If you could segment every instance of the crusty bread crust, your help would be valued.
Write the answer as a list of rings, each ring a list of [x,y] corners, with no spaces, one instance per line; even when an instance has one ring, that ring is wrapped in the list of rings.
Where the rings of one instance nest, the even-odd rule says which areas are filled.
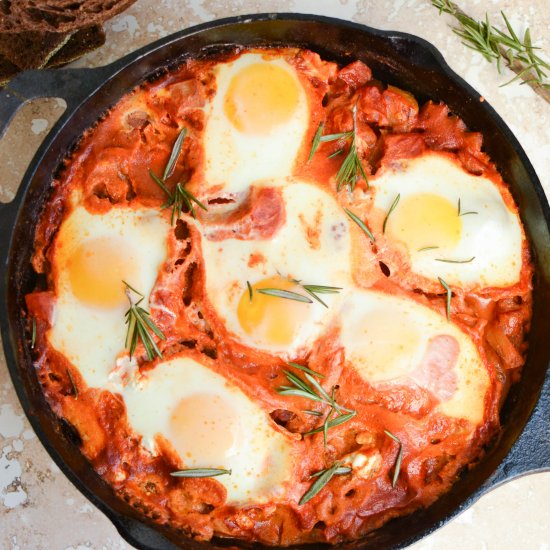
[[[34,31],[64,33],[73,32],[77,29],[101,23],[127,9],[136,0],[0,0],[0,33],[19,33],[23,31]]]

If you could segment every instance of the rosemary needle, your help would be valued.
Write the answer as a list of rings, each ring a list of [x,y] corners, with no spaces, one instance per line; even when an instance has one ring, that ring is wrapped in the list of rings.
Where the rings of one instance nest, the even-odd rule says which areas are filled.
[[[36,320],[33,316],[32,320],[32,324],[31,341],[31,350],[35,348],[36,340],[36,333],[37,329],[36,324]]]
[[[447,320],[450,321],[450,317],[451,303],[452,292],[448,284],[440,277],[438,277],[438,279],[440,283],[446,291],[446,310]]]
[[[344,207],[344,210],[346,213],[360,228],[369,238],[372,242],[376,242],[374,236],[363,221],[355,214],[350,210]]]
[[[184,127],[180,132],[175,142],[173,147],[168,161],[166,165],[164,170],[162,179],[165,181],[172,175],[178,158],[181,152],[182,145],[185,138],[187,134],[187,128]]]
[[[314,303],[309,297],[294,292],[281,289],[271,288],[263,288],[261,289],[257,289],[257,292],[266,295],[292,300],[305,303]]]
[[[476,211],[469,211],[463,212],[461,209],[461,200],[459,197],[458,202],[458,215],[459,217],[467,215],[476,215],[479,213]]]
[[[231,475],[233,470],[227,469],[205,468],[195,468],[193,469],[186,469],[175,471],[169,474],[174,477],[195,478],[199,478],[214,477],[224,475]]]
[[[150,318],[150,313],[142,307],[140,305],[144,298],[144,296],[123,280],[126,290],[125,290],[130,306],[125,315],[126,319],[126,324],[128,325],[125,344],[126,347],[129,351],[130,357],[132,357],[137,345],[139,339],[143,344],[149,361],[153,360],[156,354],[161,359],[162,355],[153,337],[155,334],[159,339],[166,340],[165,336],[155,323]],[[132,292],[141,297],[137,301],[133,301]]]
[[[324,375],[297,363],[293,362],[288,362],[287,364],[304,372],[306,372],[313,376],[315,376],[319,378],[325,378],[325,376]]]
[[[468,259],[460,260],[436,258],[435,261],[444,262],[444,263],[463,264],[472,262],[475,258],[475,256],[472,257]]]
[[[342,468],[342,461],[336,461],[330,468],[317,472],[310,477],[316,478],[316,480],[309,489],[301,498],[299,502],[299,506],[305,504],[315,496],[327,485],[334,475],[343,475],[351,472],[351,468]]]
[[[400,193],[399,193],[394,200],[389,209],[385,217],[383,223],[382,232],[384,235],[386,228],[387,222],[391,214],[397,206],[399,202],[400,198]]]
[[[67,368],[66,371],[70,382],[72,386],[74,398],[75,400],[79,398],[78,397],[79,393],[76,385],[70,370],[71,369]]]
[[[309,163],[312,159],[320,143],[323,130],[324,126],[323,122],[321,122],[318,127],[313,139],[312,142],[310,153],[307,162]]]
[[[247,287],[248,289],[250,302],[252,302],[253,296],[253,290],[251,285],[249,281],[246,281]]]
[[[385,434],[395,441],[399,445],[399,449],[398,453],[394,467],[394,473],[392,479],[392,487],[395,487],[399,476],[402,462],[403,454],[403,447],[401,442],[399,438],[387,430],[384,430]]]

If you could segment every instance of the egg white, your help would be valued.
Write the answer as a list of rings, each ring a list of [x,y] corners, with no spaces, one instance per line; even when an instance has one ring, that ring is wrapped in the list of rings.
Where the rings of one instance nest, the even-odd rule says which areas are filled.
[[[293,166],[309,124],[309,109],[307,96],[294,68],[283,58],[268,58],[258,53],[247,53],[230,62],[217,64],[214,70],[217,88],[215,96],[206,107],[206,123],[204,135],[205,167],[205,180],[208,187],[216,187],[218,191],[225,194],[234,195],[244,192],[254,183],[267,179],[276,179],[282,184],[285,178],[292,175]],[[283,69],[295,83],[298,90],[298,100],[294,113],[290,119],[281,123],[265,133],[247,133],[240,131],[233,125],[224,112],[224,102],[232,79],[244,68],[258,63],[271,65]],[[266,104],[265,109],[269,110],[270,106]]]
[[[368,382],[375,385],[396,384],[403,385],[424,384],[419,373],[431,338],[439,336],[450,336],[458,345],[459,351],[454,370],[457,385],[451,384],[454,391],[437,405],[437,410],[450,417],[464,418],[476,424],[483,420],[485,395],[490,383],[488,372],[475,345],[468,336],[438,313],[412,300],[375,291],[357,289],[343,300],[339,322],[339,340],[344,350],[347,364],[356,370]],[[451,374],[442,372],[440,376]]]
[[[444,198],[456,207],[457,217],[459,198],[461,203],[461,231],[458,243],[453,246],[422,250],[408,249],[408,254],[413,272],[436,281],[441,277],[447,284],[468,289],[484,287],[507,287],[519,281],[522,264],[522,231],[518,214],[506,205],[498,189],[489,178],[469,174],[458,163],[443,155],[429,152],[423,156],[401,162],[398,166],[389,167],[371,183],[375,190],[375,207],[387,213],[399,194],[400,201],[388,218],[388,230],[386,234],[391,233],[391,226],[400,215],[402,205],[408,197],[424,193]],[[438,235],[427,235],[425,247],[438,243]],[[465,263],[453,263],[439,260],[465,261]]]
[[[142,437],[142,443],[152,454],[157,454],[156,438],[160,434],[171,443],[181,458],[181,468],[219,468],[231,470],[231,475],[223,475],[215,478],[227,488],[227,502],[262,502],[285,494],[285,485],[292,476],[292,440],[283,435],[260,406],[248,398],[239,388],[229,383],[225,378],[190,358],[180,357],[157,365],[138,379],[126,386],[122,392],[130,424]],[[205,403],[194,409],[192,414],[175,424],[171,419],[179,401],[196,397]],[[190,435],[196,432],[196,436],[182,439],[177,432],[178,428]],[[185,422],[192,423],[191,431],[185,426]],[[223,443],[219,441],[225,437],[229,439]]]
[[[167,254],[166,241],[170,226],[156,209],[141,209],[113,208],[105,214],[92,214],[82,207],[76,207],[61,224],[54,246],[52,261],[56,296],[52,328],[47,333],[49,343],[79,369],[86,383],[93,388],[107,385],[109,372],[115,367],[116,358],[125,348],[126,327],[124,315],[129,303],[122,302],[113,307],[104,307],[82,302],[74,294],[69,277],[68,263],[77,248],[96,239],[107,239],[120,250],[119,266],[111,274],[118,279],[115,284],[124,279],[145,296],[142,306],[147,307],[149,295],[157,277],[158,271]]]
[[[283,188],[282,192],[285,209],[285,221],[272,238],[264,240],[243,240],[231,238],[220,241],[210,241],[208,226],[200,227],[203,237],[201,243],[206,275],[205,285],[208,297],[227,328],[237,339],[250,346],[285,355],[291,354],[314,339],[325,325],[341,295],[351,285],[350,262],[351,249],[349,219],[333,197],[313,184],[297,182]],[[256,334],[247,334],[243,329],[237,315],[238,305],[242,295],[247,292],[247,280],[252,285],[277,273],[299,280],[304,284],[312,284],[339,287],[343,289],[340,293],[320,295],[328,306],[327,308],[315,301],[310,304],[276,298],[272,300],[283,300],[288,307],[286,316],[280,319],[280,323],[289,323],[297,312],[307,311],[307,318],[301,325],[292,342],[283,345],[270,342]],[[318,242],[313,243],[308,240],[307,227],[315,228],[319,231]],[[261,253],[266,261],[250,265],[251,256]],[[305,294],[298,287],[297,292]]]

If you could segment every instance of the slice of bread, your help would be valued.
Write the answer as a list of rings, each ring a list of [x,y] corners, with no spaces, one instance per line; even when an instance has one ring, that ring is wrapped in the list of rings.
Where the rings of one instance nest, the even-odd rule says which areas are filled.
[[[128,8],[135,0],[0,0],[0,32],[17,33],[24,31],[45,31],[61,33],[73,32],[78,29],[101,23]]]
[[[106,35],[101,25],[94,25],[94,26],[78,30],[72,35],[67,43],[58,51],[53,55],[47,63],[45,67],[55,67],[64,65],[79,58],[85,54],[98,48],[105,43]]]
[[[20,35],[10,35],[15,48],[11,49],[8,46],[9,42],[0,33],[0,87],[4,85],[20,71],[29,68],[56,67],[64,65],[101,46],[105,41],[105,33],[101,25],[96,25],[81,29],[71,34],[64,34],[60,35],[61,42],[53,40],[49,42],[50,50],[46,49],[42,36],[46,33],[25,33],[25,38],[20,38]],[[22,51],[17,49],[27,40],[26,49]],[[31,37],[37,39],[32,42]]]
[[[40,68],[44,67],[50,59],[54,55],[67,44],[71,37],[71,33],[56,33],[37,31],[25,31],[18,33],[0,33],[0,53],[12,63],[21,69]]]

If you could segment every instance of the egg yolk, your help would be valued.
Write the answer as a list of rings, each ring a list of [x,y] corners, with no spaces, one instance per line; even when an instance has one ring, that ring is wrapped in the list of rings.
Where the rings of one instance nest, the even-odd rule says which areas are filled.
[[[363,319],[361,323],[357,328],[356,339],[350,359],[358,371],[370,382],[384,381],[398,378],[407,374],[416,367],[415,358],[421,342],[421,336],[412,319],[410,324],[407,319],[396,320],[395,311],[386,311],[378,310]]]
[[[170,417],[170,426],[171,438],[184,461],[197,465],[207,467],[224,467],[224,458],[233,455],[237,443],[240,439],[240,421],[236,410],[224,398],[215,394],[200,393],[181,399]]]
[[[85,241],[79,245],[70,256],[67,261],[66,269],[73,295],[80,301],[88,305],[109,308],[113,308],[121,305],[126,301],[123,280],[133,280],[132,275],[136,272],[135,257],[127,243],[108,237],[103,237]]]
[[[422,193],[409,196],[399,202],[395,210],[388,219],[387,234],[393,239],[403,242],[408,248],[410,252],[416,252],[428,247],[451,248],[457,245],[460,239],[462,226],[461,218],[458,214],[457,205],[440,196],[427,193]]]
[[[305,294],[298,285],[281,276],[274,276],[255,283],[252,287],[252,300],[248,288],[243,293],[238,304],[237,315],[241,326],[246,333],[253,336],[255,340],[262,343],[283,345],[292,343],[299,329],[307,319],[310,313],[311,304],[296,301],[289,299],[263,294],[257,291],[261,289],[271,288]]]
[[[234,127],[241,132],[248,134],[267,134],[275,127],[288,121],[292,116],[298,105],[299,97],[299,91],[295,79],[284,69],[277,65],[268,63],[256,63],[243,68],[232,78],[225,96],[224,107],[225,114]]]

